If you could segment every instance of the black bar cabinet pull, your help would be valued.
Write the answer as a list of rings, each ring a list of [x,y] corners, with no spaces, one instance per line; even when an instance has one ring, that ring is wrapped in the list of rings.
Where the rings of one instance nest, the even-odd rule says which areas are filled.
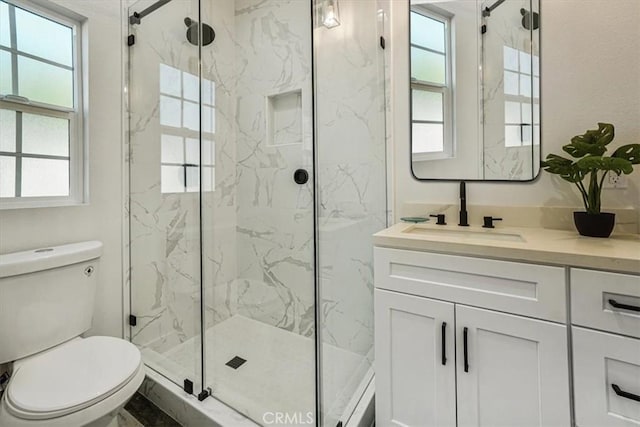
[[[464,371],[467,372],[469,371],[468,356],[468,328],[464,326],[463,333],[463,343],[464,363]]]
[[[619,303],[613,299],[609,299],[608,301],[610,305],[614,307],[615,308],[633,311],[638,312],[640,312],[640,306],[636,306]]]
[[[640,402],[640,395],[638,395],[631,393],[623,391],[618,385],[614,384],[611,385],[614,391],[618,396],[626,398],[632,400]]]
[[[442,343],[441,348],[442,353],[441,355],[442,365],[446,365],[446,360],[447,362],[446,355],[446,322],[443,322],[441,327],[441,331],[442,337],[441,336]]]

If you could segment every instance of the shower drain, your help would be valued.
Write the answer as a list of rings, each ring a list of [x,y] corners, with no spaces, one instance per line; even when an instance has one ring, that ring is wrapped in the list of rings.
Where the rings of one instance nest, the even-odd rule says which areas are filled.
[[[234,369],[238,369],[241,366],[247,361],[239,356],[235,356],[224,365],[226,365]]]

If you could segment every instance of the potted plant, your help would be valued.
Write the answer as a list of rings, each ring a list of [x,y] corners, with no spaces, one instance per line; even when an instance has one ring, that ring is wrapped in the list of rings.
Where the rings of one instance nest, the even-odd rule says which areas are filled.
[[[633,172],[633,164],[640,164],[640,144],[630,144],[621,146],[610,156],[603,155],[607,152],[607,147],[614,139],[614,125],[605,123],[598,123],[598,130],[589,130],[584,134],[573,137],[570,144],[563,146],[563,150],[574,159],[570,159],[550,153],[545,160],[541,162],[542,168],[550,173],[559,175],[563,179],[576,185],[580,191],[586,211],[582,212],[574,212],[574,221],[577,229],[581,235],[595,237],[609,237],[615,225],[615,214],[611,213],[601,212],[601,196],[604,183],[609,173],[629,175]]]

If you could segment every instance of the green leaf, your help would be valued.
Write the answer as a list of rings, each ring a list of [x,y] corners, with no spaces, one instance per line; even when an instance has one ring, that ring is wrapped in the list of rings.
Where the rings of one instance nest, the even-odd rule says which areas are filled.
[[[570,160],[554,154],[549,154],[546,159],[547,160],[541,162],[541,167],[549,173],[560,175],[561,178],[569,182],[574,183],[581,181],[584,177],[584,172],[578,168],[574,162]]]
[[[623,173],[625,174],[629,174],[633,172],[633,166],[630,161],[622,158],[609,157],[593,156],[588,156],[577,161],[575,164],[577,168],[586,173],[599,170],[604,171],[609,171],[614,172],[619,175]]]
[[[600,156],[605,153],[607,149],[604,145],[592,144],[587,143],[580,140],[574,141],[572,138],[572,143],[568,145],[563,146],[562,149],[569,154],[575,158],[579,158],[583,157],[587,155]]]
[[[640,164],[640,144],[630,144],[619,147],[612,155],[612,157],[625,159],[629,161],[633,164]]]
[[[571,144],[563,146],[563,150],[575,158],[580,158],[587,155],[600,156],[606,152],[606,146],[614,139],[615,133],[613,124],[602,123],[598,123],[598,130],[587,130],[585,134],[576,136],[571,139]]]

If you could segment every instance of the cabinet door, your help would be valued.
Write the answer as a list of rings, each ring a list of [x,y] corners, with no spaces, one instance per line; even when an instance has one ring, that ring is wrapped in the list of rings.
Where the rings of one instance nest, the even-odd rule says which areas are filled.
[[[640,425],[640,340],[581,328],[573,326],[574,391],[576,424],[580,427],[628,427]]]
[[[481,426],[500,427],[537,426],[550,427],[570,425],[570,401],[567,340],[566,326],[549,322],[464,306],[456,304],[456,313],[458,420],[458,426]]]
[[[419,297],[375,289],[375,359],[376,381],[376,425],[384,427],[391,426],[442,427],[456,425],[455,388],[454,304]]]

